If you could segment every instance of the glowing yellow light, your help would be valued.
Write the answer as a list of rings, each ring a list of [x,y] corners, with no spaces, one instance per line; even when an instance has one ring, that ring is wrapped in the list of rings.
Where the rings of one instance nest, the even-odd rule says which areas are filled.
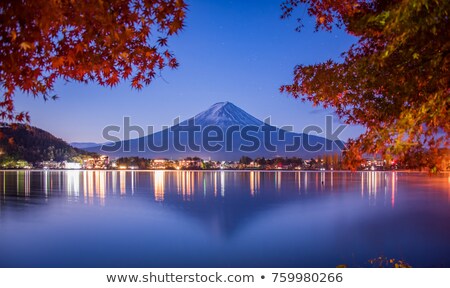
[[[395,205],[396,189],[396,174],[394,171],[391,176],[391,206],[394,207]]]
[[[217,197],[217,185],[218,187],[217,181],[218,183],[217,176],[217,172],[214,172],[214,196]]]
[[[220,180],[221,192],[221,196],[224,197],[225,197],[225,173],[226,172],[222,171],[220,173]]]
[[[165,185],[165,171],[155,171],[154,174],[154,196],[156,201],[164,201]]]
[[[119,178],[120,194],[121,195],[125,195],[126,193],[126,172],[124,171],[120,171]]]
[[[251,196],[254,196],[255,192],[255,173],[256,172],[252,171],[250,173],[250,190]]]
[[[94,194],[95,196],[94,181],[94,176],[93,171],[87,171],[87,180],[88,194],[88,200],[89,204],[93,204]]]
[[[96,182],[98,182],[98,196],[100,201],[100,205],[103,206],[105,205],[106,191],[106,172],[104,171],[98,171],[97,173]]]

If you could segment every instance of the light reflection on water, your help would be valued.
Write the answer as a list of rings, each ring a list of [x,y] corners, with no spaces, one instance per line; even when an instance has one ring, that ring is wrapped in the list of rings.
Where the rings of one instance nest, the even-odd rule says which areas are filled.
[[[384,255],[404,259],[417,267],[439,266],[450,267],[450,175],[431,176],[421,173],[391,172],[363,172],[353,173],[333,171],[308,172],[302,171],[125,171],[34,171],[22,170],[18,171],[0,171],[0,263],[0,267],[47,267],[55,265],[65,267],[177,267],[333,267],[343,263],[356,266],[364,266],[365,260]],[[19,244],[26,238],[32,238],[34,245]],[[84,245],[82,239],[89,240]]]
[[[299,195],[303,194],[334,191],[337,180],[338,190],[342,192],[348,188],[355,189],[353,182],[360,181],[359,191],[361,198],[366,200],[369,206],[381,205],[395,207],[398,185],[398,172],[377,172],[373,171],[353,173],[341,172],[315,172],[249,171],[245,172],[229,171],[113,171],[90,170],[86,171],[71,170],[67,171],[53,171],[49,170],[37,171],[22,170],[20,171],[0,171],[0,190],[4,198],[14,195],[29,201],[30,196],[41,198],[46,198],[54,194],[61,194],[69,199],[76,200],[83,197],[85,203],[105,205],[108,195],[133,196],[135,192],[151,194],[156,202],[164,202],[166,193],[180,195],[179,200],[190,201],[199,196],[226,197],[226,183],[233,184],[238,183],[242,194],[248,193],[252,197],[257,197],[262,190],[274,192],[291,192],[295,190]],[[429,177],[424,174],[401,172],[403,178],[411,174],[419,180],[425,177]],[[439,178],[447,178],[446,190],[450,201],[450,176],[444,176]],[[430,178],[425,178],[423,185],[436,185],[436,179]],[[149,189],[145,189],[140,182],[150,182]],[[273,190],[266,184],[272,183]]]

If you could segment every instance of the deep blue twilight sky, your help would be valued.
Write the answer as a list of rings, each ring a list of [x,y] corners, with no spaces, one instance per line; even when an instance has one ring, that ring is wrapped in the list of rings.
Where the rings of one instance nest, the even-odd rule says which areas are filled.
[[[313,19],[308,18],[304,8],[299,8],[297,15],[304,17],[305,28],[299,33],[295,31],[296,23],[295,19],[281,20],[280,0],[244,0],[240,1],[218,0],[211,1],[201,0],[188,0],[189,8],[184,31],[169,40],[170,49],[174,52],[181,66],[176,70],[163,70],[162,76],[140,91],[131,90],[128,81],[114,88],[104,88],[92,83],[86,85],[82,84],[58,82],[55,91],[61,99],[46,102],[26,95],[18,95],[15,108],[19,111],[29,111],[31,115],[31,124],[46,130],[69,142],[80,141],[102,142],[102,129],[110,124],[122,126],[123,116],[130,116],[132,124],[144,126],[154,125],[157,131],[164,125],[171,125],[175,117],[186,119],[206,109],[216,102],[229,101],[261,120],[271,115],[273,125],[293,125],[295,131],[300,132],[306,125],[315,124],[324,127],[325,115],[333,113],[318,107],[314,108],[310,103],[303,103],[279,92],[280,85],[290,83],[294,66],[298,64],[311,64],[321,62],[330,58],[336,59],[356,40],[342,31],[324,32],[314,32]],[[341,136],[346,140],[361,133],[363,129],[356,127],[348,127]]]

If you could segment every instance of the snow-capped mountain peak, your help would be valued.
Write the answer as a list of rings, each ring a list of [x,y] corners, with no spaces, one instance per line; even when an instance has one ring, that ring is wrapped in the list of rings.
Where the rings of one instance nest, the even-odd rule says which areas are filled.
[[[206,110],[198,114],[189,120],[194,120],[197,125],[203,126],[214,125],[219,126],[223,126],[227,127],[233,125],[243,126],[246,125],[252,125],[259,126],[264,125],[264,123],[230,102],[220,102],[216,103]]]
[[[107,155],[124,156],[136,156],[156,159],[161,158],[170,158],[177,159],[189,156],[197,156],[205,159],[209,158],[220,161],[235,161],[243,155],[249,155],[253,158],[258,157],[304,157],[308,158],[331,151],[341,151],[339,145],[323,137],[284,131],[281,135],[282,130],[274,126],[271,134],[267,136],[265,131],[260,130],[243,132],[244,126],[268,127],[266,123],[254,117],[232,103],[228,102],[219,102],[193,117],[169,128],[143,137],[117,142],[120,148],[116,151],[112,151]],[[219,140],[212,140],[209,134],[204,134],[207,126],[219,127],[223,133]],[[298,141],[307,137],[309,145],[323,147],[318,150],[309,150],[302,145],[303,141]],[[100,146],[86,148],[87,151],[105,154],[105,150]],[[233,130],[227,130],[233,126],[240,126],[239,133],[233,133]],[[326,143],[332,144],[331,149],[325,150]],[[189,129],[198,128],[192,125],[200,126],[204,129]],[[250,141],[247,132],[252,132]],[[212,147],[210,141],[215,142]],[[208,136],[209,141],[203,138]]]

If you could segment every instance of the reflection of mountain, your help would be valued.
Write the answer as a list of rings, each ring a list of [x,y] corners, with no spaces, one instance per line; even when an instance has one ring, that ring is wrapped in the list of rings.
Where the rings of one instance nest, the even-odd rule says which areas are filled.
[[[256,171],[242,172],[221,171],[204,173],[194,172],[188,172],[186,176],[192,180],[186,180],[186,184],[195,183],[192,187],[186,186],[184,190],[183,201],[176,195],[166,194],[164,202],[166,207],[172,207],[174,212],[186,214],[194,218],[210,231],[220,238],[229,238],[235,236],[251,222],[255,221],[268,212],[283,206],[287,202],[309,201],[318,196],[317,192],[324,188],[319,185],[320,181],[324,181],[325,173],[318,174],[308,181],[308,174],[296,172],[291,173],[279,172],[260,172]],[[308,194],[303,190],[308,188]]]
[[[38,201],[52,196],[63,197],[90,205],[108,206],[108,202],[118,201],[127,201],[134,199],[141,203],[149,201],[159,202],[176,213],[181,213],[194,218],[216,234],[227,237],[233,234],[246,222],[257,214],[277,206],[281,202],[298,198],[298,192],[283,188],[283,179],[287,183],[294,181],[301,176],[297,173],[272,172],[192,171],[151,171],[147,172],[127,171],[54,171],[21,171],[1,172],[0,177],[1,194],[14,199],[21,197],[28,201]],[[119,199],[123,197],[128,199]]]
[[[367,259],[385,253],[394,257],[403,257],[425,267],[436,266],[449,267],[449,229],[448,174],[430,178],[423,173],[378,172],[349,173],[343,172],[300,172],[166,171],[0,171],[0,267],[227,267],[334,267],[342,262],[359,267],[367,264]]]
[[[208,109],[191,118],[169,128],[140,138],[117,142],[113,147],[113,152],[106,152],[101,146],[86,148],[86,151],[99,152],[117,156],[138,156],[152,158],[183,158],[187,156],[196,156],[207,159],[220,160],[238,160],[243,154],[252,157],[264,157],[287,156],[311,157],[328,152],[340,151],[339,147],[343,147],[342,142],[338,141],[334,142],[325,138],[306,134],[289,132],[275,127],[261,121],[229,102],[221,102],[213,105]],[[204,131],[208,131],[207,135]]]
[[[381,181],[385,181],[381,174],[374,172],[358,174],[342,172],[266,172],[250,171],[246,172],[224,171],[82,171],[9,171],[0,173],[0,193],[12,199],[24,198],[28,201],[38,201],[42,198],[46,202],[49,197],[61,197],[88,205],[108,206],[108,203],[119,201],[119,206],[128,206],[134,198],[138,203],[159,202],[176,214],[183,214],[183,217],[191,217],[218,236],[227,238],[237,234],[250,221],[254,221],[267,212],[277,208],[288,202],[297,202],[314,201],[328,194],[334,190],[343,191],[343,179],[361,184],[362,193],[368,196],[371,206],[378,201],[394,206],[396,183],[393,176],[387,184],[392,190],[392,194],[388,194],[388,199],[376,198],[380,191]]]

